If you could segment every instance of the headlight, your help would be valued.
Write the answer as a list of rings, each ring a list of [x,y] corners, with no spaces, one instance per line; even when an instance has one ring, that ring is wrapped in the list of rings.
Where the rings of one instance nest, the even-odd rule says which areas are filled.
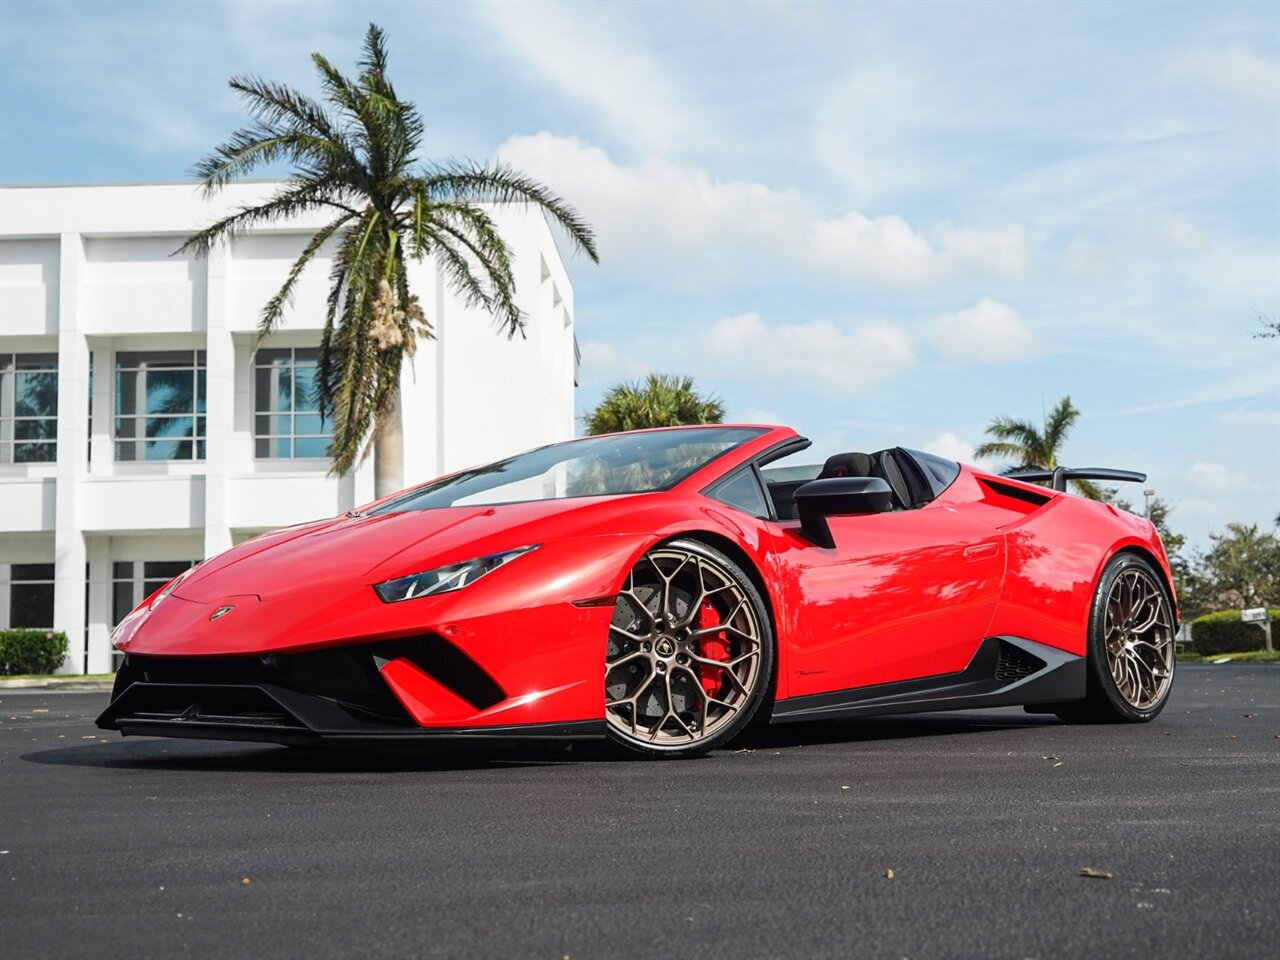
[[[201,564],[197,563],[179,575],[168,583],[150,603],[148,609],[154,610],[157,605],[172,593],[174,589],[190,575]]]
[[[458,590],[472,583],[518,557],[535,549],[539,545],[535,544],[379,583],[373,586],[382,601],[391,603]]]

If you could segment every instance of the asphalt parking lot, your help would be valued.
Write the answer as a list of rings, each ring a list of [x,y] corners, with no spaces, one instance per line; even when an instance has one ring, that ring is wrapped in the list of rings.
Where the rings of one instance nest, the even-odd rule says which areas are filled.
[[[1275,957],[1280,925],[1280,667],[1265,665],[1182,666],[1171,704],[1155,723],[1137,727],[1074,727],[1011,710],[777,728],[700,761],[620,763],[588,750],[510,751],[483,756],[347,753],[214,743],[120,738],[92,726],[106,694],[0,691],[0,947],[5,957],[656,957]],[[1082,867],[1110,873],[1111,879],[1080,877]]]

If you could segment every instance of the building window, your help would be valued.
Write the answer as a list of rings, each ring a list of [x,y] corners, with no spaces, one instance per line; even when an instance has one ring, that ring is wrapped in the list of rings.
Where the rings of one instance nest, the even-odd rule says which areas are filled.
[[[117,461],[203,460],[205,456],[206,359],[204,351],[166,351],[162,352],[120,352],[116,356],[115,437],[115,456]]]
[[[112,610],[113,624],[117,624],[144,600],[171,580],[193,566],[196,561],[115,561],[112,568]]]
[[[319,351],[313,348],[260,349],[256,354],[254,367],[255,455],[259,458],[325,458],[332,433],[319,413],[317,369]]]
[[[13,354],[0,354],[0,463],[51,462],[56,460],[57,414],[57,354]]]
[[[9,602],[9,627],[14,628],[52,629],[54,625],[54,564],[13,564],[10,569]]]

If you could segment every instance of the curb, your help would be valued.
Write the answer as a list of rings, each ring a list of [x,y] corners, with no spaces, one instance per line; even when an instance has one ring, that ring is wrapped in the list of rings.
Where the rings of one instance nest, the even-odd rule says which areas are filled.
[[[47,678],[0,679],[0,692],[7,690],[21,690],[63,692],[93,692],[110,691],[114,684],[114,680],[84,680],[74,677],[61,678],[51,677]]]

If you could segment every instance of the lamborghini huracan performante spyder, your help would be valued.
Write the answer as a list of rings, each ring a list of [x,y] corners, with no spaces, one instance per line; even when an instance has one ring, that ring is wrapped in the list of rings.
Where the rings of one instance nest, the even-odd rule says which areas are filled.
[[[720,425],[631,432],[555,444],[426,483],[339,517],[270,532],[198,565],[164,586],[120,623],[113,640],[126,655],[100,726],[132,734],[309,744],[498,739],[602,740],[625,754],[646,757],[691,756],[728,743],[749,724],[1012,705],[1081,721],[1147,721],[1165,706],[1173,678],[1176,611],[1165,550],[1149,521],[1065,492],[1071,477],[1141,481],[1142,475],[1102,469],[1000,476],[907,448],[839,454],[812,468],[779,465],[810,444],[788,428]]]

